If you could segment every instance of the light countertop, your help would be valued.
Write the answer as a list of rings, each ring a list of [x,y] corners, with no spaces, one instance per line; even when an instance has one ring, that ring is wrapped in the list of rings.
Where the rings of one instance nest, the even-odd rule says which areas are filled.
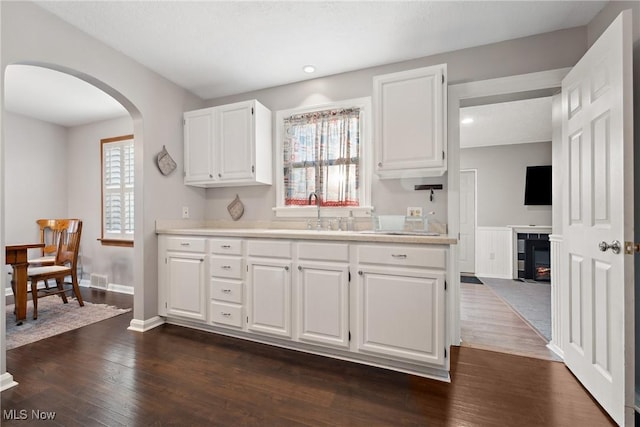
[[[385,233],[370,231],[336,231],[297,229],[242,228],[196,227],[192,228],[156,227],[157,234],[217,237],[262,238],[337,241],[366,242],[417,244],[426,244],[449,245],[458,243],[456,239],[447,235],[431,235],[403,233]]]

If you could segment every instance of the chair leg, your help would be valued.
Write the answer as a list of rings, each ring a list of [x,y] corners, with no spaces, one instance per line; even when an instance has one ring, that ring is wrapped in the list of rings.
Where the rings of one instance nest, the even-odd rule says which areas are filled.
[[[59,294],[62,299],[64,304],[67,304],[68,302],[67,297],[64,291],[64,278],[58,278],[56,279],[57,287],[58,288],[60,292],[61,290],[60,294]]]
[[[12,278],[11,283],[12,292],[14,297],[14,300],[15,302],[16,290],[15,282]],[[17,313],[16,312],[16,305],[14,302],[14,310],[13,314]]]
[[[31,282],[31,289],[33,305],[33,319],[36,320],[37,318],[37,305],[38,301],[37,288],[37,281],[33,280]]]
[[[76,271],[72,272],[72,284],[74,293],[77,299],[80,306],[84,306],[84,304],[80,290],[78,284],[77,276]]]

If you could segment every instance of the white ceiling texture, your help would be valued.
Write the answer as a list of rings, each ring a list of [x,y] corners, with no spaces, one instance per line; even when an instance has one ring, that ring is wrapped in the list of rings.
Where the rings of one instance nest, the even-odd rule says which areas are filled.
[[[391,63],[562,29],[585,25],[602,9],[606,1],[424,1],[75,1],[37,1],[38,5],[205,100]],[[5,102],[7,110],[29,115],[66,126],[72,126],[95,118],[74,118],[74,110],[86,110],[87,104],[80,101],[80,94],[85,92],[97,110],[101,102],[85,88],[68,87],[74,79],[58,80],[55,85],[46,83],[47,78],[63,79],[67,76],[43,76],[41,71],[16,70],[7,76]],[[39,91],[32,90],[28,97],[22,96],[26,87],[34,87],[31,79],[41,80]],[[72,99],[47,92],[54,89],[76,94]],[[113,117],[114,109],[106,99],[105,119]],[[312,64],[317,70],[312,74],[303,73],[302,66]],[[52,106],[49,114],[44,109],[43,104]],[[81,109],[73,108],[73,103],[82,105]],[[37,96],[47,97],[45,102]]]

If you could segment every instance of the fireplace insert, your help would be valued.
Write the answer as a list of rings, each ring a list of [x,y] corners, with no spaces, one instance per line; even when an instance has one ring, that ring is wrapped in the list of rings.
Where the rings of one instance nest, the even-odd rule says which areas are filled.
[[[551,277],[550,254],[550,243],[548,238],[525,239],[525,279],[530,279],[538,281],[550,281]]]

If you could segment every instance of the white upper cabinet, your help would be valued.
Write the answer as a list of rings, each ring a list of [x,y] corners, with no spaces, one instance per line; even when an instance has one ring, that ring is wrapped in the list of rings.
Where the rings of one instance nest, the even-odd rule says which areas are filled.
[[[382,178],[430,177],[443,175],[447,170],[446,151],[446,64],[442,64],[423,68],[377,76],[373,78],[374,86],[373,98],[374,106],[374,141],[376,157],[375,164],[377,174]]]
[[[184,113],[185,171],[184,183],[188,185],[204,187],[237,186],[272,184],[272,162],[271,111],[255,100],[237,103],[203,109]]]

